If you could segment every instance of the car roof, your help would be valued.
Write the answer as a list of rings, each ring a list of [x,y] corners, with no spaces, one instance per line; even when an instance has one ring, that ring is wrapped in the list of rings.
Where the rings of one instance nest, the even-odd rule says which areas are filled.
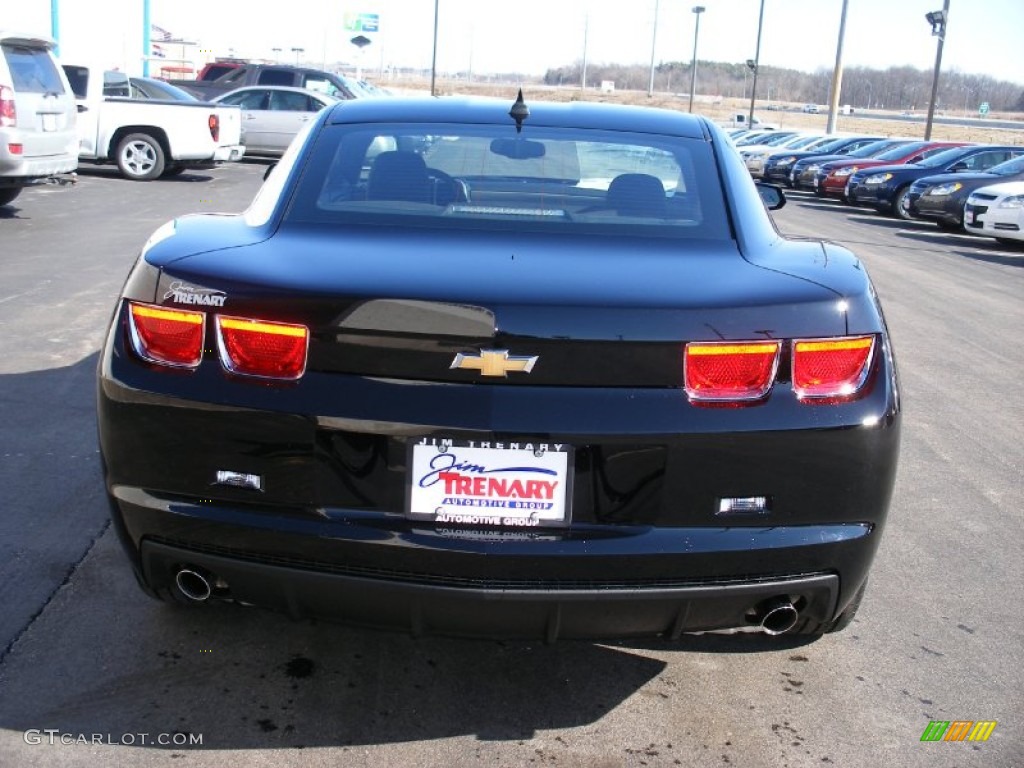
[[[696,115],[658,108],[589,102],[560,103],[537,101],[526,101],[530,115],[524,121],[524,131],[530,126],[563,127],[657,133],[703,139],[709,123]],[[514,124],[509,112],[515,99],[496,99],[477,97],[457,97],[436,99],[425,97],[398,97],[391,99],[359,99],[340,102],[331,108],[328,124],[379,122]]]
[[[1001,182],[984,186],[974,190],[975,193],[980,192],[987,194],[1000,195],[998,196],[1024,194],[1024,180]]]
[[[211,102],[216,102],[230,95],[245,92],[258,90],[263,91],[268,90],[282,92],[292,92],[319,96],[332,101],[338,98],[319,90],[305,88],[294,86],[263,84],[251,84],[253,85],[241,86],[219,95],[211,100]]]

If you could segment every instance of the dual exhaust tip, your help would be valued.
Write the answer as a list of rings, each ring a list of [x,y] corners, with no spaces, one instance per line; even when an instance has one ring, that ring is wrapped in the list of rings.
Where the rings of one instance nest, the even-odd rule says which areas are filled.
[[[778,596],[762,602],[755,610],[756,621],[760,630],[771,637],[786,633],[795,627],[799,619],[799,612],[788,596]],[[214,586],[226,588],[226,584],[220,584],[216,578],[203,569],[196,567],[183,567],[176,572],[175,581],[177,588],[184,597],[193,602],[206,602],[213,594]]]

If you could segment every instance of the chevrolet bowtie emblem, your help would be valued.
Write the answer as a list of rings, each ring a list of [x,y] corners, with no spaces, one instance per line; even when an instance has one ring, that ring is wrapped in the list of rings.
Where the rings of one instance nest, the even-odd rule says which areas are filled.
[[[495,377],[499,376],[505,377],[509,371],[529,373],[538,360],[538,356],[510,356],[508,350],[481,350],[479,355],[458,353],[455,357],[450,367],[452,369],[467,369],[480,371],[481,375]]]

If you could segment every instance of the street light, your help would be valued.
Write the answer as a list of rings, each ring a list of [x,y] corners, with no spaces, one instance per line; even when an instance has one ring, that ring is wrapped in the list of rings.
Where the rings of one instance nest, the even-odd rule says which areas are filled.
[[[275,62],[278,63],[280,62],[280,54],[282,50],[280,47],[274,47],[271,49],[275,56]]]
[[[935,108],[943,48],[949,11],[949,0],[944,0],[943,10],[926,13],[925,18],[932,27],[932,35],[937,36],[938,40],[932,87],[927,116],[924,139],[928,141],[931,137],[933,120]]]
[[[304,48],[300,47],[292,47],[291,50],[295,55],[295,63],[297,67],[299,63],[299,55],[304,52]]]
[[[926,13],[926,19],[932,26],[932,35],[942,38],[945,33],[945,28],[948,12],[948,7],[942,11],[937,11]]]
[[[698,42],[700,14],[706,10],[704,6],[693,6],[692,11],[696,17],[695,22],[694,43],[691,73],[691,80],[689,104],[689,112],[692,113],[695,90],[695,85],[697,65],[697,46]]]

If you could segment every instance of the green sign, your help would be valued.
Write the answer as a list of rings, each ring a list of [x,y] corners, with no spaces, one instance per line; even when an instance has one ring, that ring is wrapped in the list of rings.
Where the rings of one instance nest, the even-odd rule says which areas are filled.
[[[989,113],[990,106],[988,102],[983,102],[979,107],[979,113],[982,117]]]
[[[344,29],[348,31],[365,32],[379,32],[379,15],[367,13],[344,13],[343,22]]]

